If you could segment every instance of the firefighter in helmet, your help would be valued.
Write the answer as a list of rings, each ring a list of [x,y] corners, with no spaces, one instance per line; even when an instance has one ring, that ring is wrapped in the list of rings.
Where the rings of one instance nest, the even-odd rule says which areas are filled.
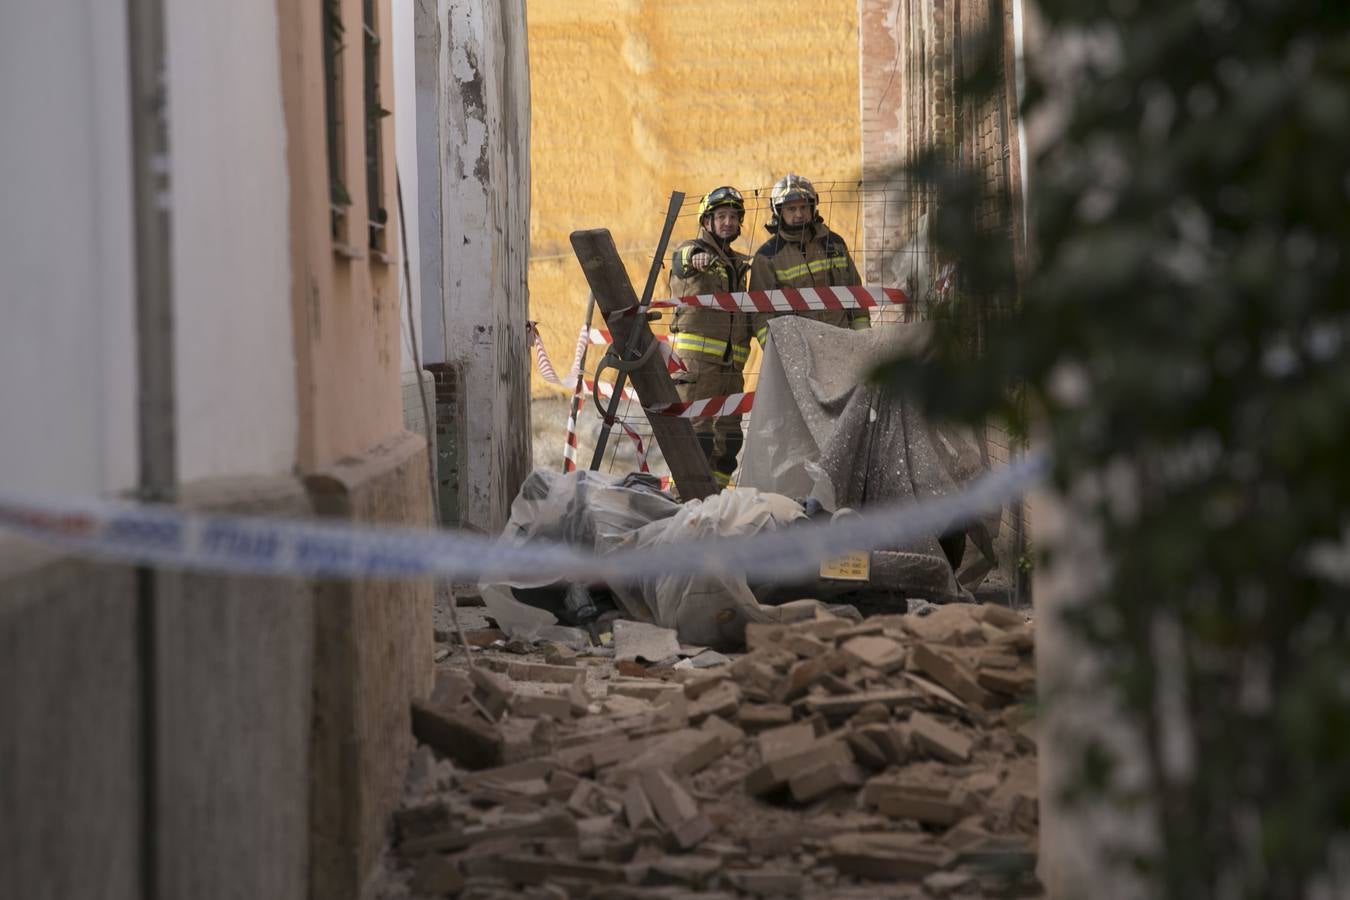
[[[744,386],[743,371],[750,351],[751,321],[750,314],[682,305],[677,308],[670,329],[672,347],[688,369],[673,376],[682,402],[741,392]],[[745,290],[750,259],[732,248],[732,243],[740,234],[745,209],[742,195],[733,187],[722,185],[703,197],[698,209],[699,229],[697,237],[678,246],[673,253],[669,288],[673,297]],[[720,487],[728,486],[744,441],[740,415],[692,419],[693,428]]]
[[[817,210],[818,196],[811,182],[796,174],[788,174],[773,185],[770,196],[771,216],[765,226],[772,236],[757,251],[753,259],[750,282],[753,290],[861,285],[861,279],[843,238],[828,228]],[[809,312],[760,314],[755,317],[754,334],[761,344],[765,342],[768,321],[778,315],[800,315],[854,330],[866,330],[871,321],[865,310],[826,310]]]

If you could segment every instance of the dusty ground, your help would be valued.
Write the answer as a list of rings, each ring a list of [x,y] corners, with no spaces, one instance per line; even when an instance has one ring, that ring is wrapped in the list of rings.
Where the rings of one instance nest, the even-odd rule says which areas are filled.
[[[557,392],[532,398],[533,462],[536,467],[561,471],[570,397]],[[636,470],[637,462],[634,442],[620,430],[614,428],[607,443],[607,450],[600,470],[622,474]],[[601,418],[590,402],[580,406],[577,425],[578,445],[577,460],[580,468],[588,468],[601,428]],[[648,463],[654,472],[666,474],[667,470],[659,448],[650,435],[650,429],[641,413],[635,409],[636,404],[622,402],[619,413],[640,435],[647,453]]]
[[[614,645],[574,653],[551,645],[509,645],[488,629],[482,608],[460,608],[474,648],[467,654],[450,643],[438,644],[438,693],[414,718],[420,740],[386,862],[379,900],[450,896],[482,898],[867,897],[1035,897],[1036,804],[1034,735],[1019,699],[1031,690],[1031,630],[1021,615],[999,606],[924,607],[931,614],[880,616],[858,623],[826,617],[790,626],[752,626],[747,654],[616,662]],[[437,630],[449,624],[442,604]]]

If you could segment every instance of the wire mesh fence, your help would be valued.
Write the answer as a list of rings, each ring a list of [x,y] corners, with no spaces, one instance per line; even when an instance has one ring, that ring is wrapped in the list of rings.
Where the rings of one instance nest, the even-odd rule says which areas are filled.
[[[817,209],[825,224],[844,238],[866,285],[903,288],[909,298],[904,307],[872,310],[873,322],[922,320],[945,293],[951,279],[950,261],[939,260],[927,241],[927,217],[934,198],[932,188],[900,177],[883,180],[814,181],[819,198]],[[570,395],[581,375],[581,400],[568,437],[569,398],[561,393],[536,404],[536,414],[549,420],[536,430],[536,464],[563,466],[564,448],[574,441],[573,457],[582,468],[591,460],[609,401],[596,402],[595,394],[613,380],[613,369],[602,371],[601,361],[610,348],[598,335],[604,327],[598,316],[591,323],[578,323],[572,337],[581,336],[576,345],[549,347],[553,362],[571,364],[565,376],[559,371],[561,385]],[[621,395],[600,470],[619,473],[639,470],[644,463],[656,475],[668,474],[647,418],[634,391]],[[771,234],[763,227],[771,221],[770,185],[742,190],[746,208],[741,234],[731,245],[735,251],[751,257]],[[688,193],[679,211],[675,238],[666,249],[663,276],[658,280],[654,297],[666,297],[670,253],[683,240],[696,234],[701,193]],[[622,248],[620,253],[632,271],[646,270],[655,246]],[[756,390],[762,351],[754,342],[744,371],[745,391]],[[659,340],[668,340],[673,311],[668,309],[650,325]],[[657,203],[651,203],[652,233],[658,232],[666,210]],[[531,256],[532,260],[563,258],[571,254]],[[742,418],[742,429],[748,430],[753,410]]]

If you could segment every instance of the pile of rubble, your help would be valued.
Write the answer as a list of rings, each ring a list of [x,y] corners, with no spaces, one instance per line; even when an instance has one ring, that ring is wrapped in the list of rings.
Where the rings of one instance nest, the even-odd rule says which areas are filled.
[[[414,732],[421,743],[393,837],[403,896],[495,898],[856,897],[1040,897],[1034,875],[1037,810],[1034,739],[1022,700],[1033,690],[1032,630],[1020,614],[998,605],[933,607],[930,615],[877,616],[860,623],[827,615],[791,625],[749,626],[746,654],[712,667],[652,667],[549,647],[546,662],[487,649],[451,658],[439,669],[434,697],[414,707]]]

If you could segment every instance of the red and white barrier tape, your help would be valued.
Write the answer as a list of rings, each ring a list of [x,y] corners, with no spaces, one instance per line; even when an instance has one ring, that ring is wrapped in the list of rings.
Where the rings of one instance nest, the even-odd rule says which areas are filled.
[[[940,270],[938,275],[933,284],[933,291],[940,299],[944,298],[952,286],[954,281],[956,269],[955,263],[948,263]]]
[[[808,312],[829,310],[864,309],[908,303],[908,295],[902,289],[864,286],[840,286],[705,294],[652,301],[652,308],[664,308],[684,305],[726,310],[730,312],[772,313]]]
[[[577,415],[569,410],[564,449],[564,473],[576,470],[577,438]],[[639,472],[650,472],[644,443],[639,433],[625,422],[616,418],[615,422],[633,443]],[[574,396],[579,398],[582,390],[594,393],[598,391],[603,400],[613,397],[613,384],[606,382],[596,383],[592,380],[582,377],[577,379]],[[638,400],[636,393],[626,385],[621,393],[622,398],[628,400]]]
[[[659,350],[667,365],[667,371],[671,374],[688,371],[687,366],[675,352],[670,344],[668,335],[653,335],[660,343]],[[589,328],[589,339],[592,344],[601,345],[610,345],[613,341],[611,333],[607,330],[596,328]]]
[[[527,339],[534,351],[537,369],[542,377],[547,383],[562,387],[568,386],[558,375],[547,353],[535,323],[527,322]],[[569,382],[579,373],[586,344],[609,345],[612,341],[610,333],[601,329],[583,328],[578,341],[572,366],[567,376]],[[657,336],[660,346],[660,351],[667,364],[667,371],[672,374],[687,371],[686,365],[674,352],[665,336]],[[626,391],[624,397],[632,399],[630,393]]]
[[[564,386],[557,374],[546,352],[535,322],[527,320],[526,325],[527,343],[533,348],[536,360],[537,369],[544,380],[549,383],[559,386]]]
[[[753,405],[755,391],[718,396],[697,400],[653,405],[647,408],[653,414],[686,418],[696,418],[741,415],[750,411]]]

